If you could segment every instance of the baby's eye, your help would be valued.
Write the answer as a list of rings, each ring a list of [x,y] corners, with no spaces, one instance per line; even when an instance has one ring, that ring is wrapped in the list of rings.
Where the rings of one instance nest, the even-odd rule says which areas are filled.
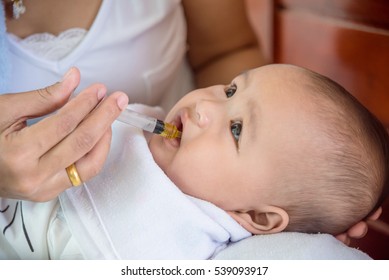
[[[237,89],[237,88],[236,84],[232,84],[230,85],[225,88],[225,92],[227,97],[228,98],[232,97],[235,93]]]
[[[242,122],[238,121],[232,121],[230,127],[232,135],[236,143],[237,145],[238,143],[242,129]]]

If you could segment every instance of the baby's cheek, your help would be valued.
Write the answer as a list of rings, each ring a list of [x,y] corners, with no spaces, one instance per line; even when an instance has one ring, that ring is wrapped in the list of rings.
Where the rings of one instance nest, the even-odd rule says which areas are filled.
[[[163,169],[162,166],[167,165],[165,164],[163,159],[167,157],[164,157],[164,151],[162,146],[160,145],[158,137],[161,138],[163,137],[158,136],[152,136],[152,137],[149,143],[149,148],[152,155],[156,163]]]
[[[183,192],[187,194],[191,194],[187,192],[189,191],[188,188],[187,183],[188,183],[187,179],[185,177],[185,173],[181,172],[180,171],[180,170],[174,167],[175,166],[171,164],[170,166],[166,166],[168,167],[164,170],[167,175],[172,182]]]

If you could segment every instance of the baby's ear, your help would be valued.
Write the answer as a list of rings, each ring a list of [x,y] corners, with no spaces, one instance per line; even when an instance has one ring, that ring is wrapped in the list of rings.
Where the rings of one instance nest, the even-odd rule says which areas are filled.
[[[273,206],[266,206],[259,210],[237,211],[227,211],[229,215],[233,218],[242,226],[248,231],[254,234],[265,234],[281,232],[285,229],[289,222],[289,217],[285,210],[281,208]]]

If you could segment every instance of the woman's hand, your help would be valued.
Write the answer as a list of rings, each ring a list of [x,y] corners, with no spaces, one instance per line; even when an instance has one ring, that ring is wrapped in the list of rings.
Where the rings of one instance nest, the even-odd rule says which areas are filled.
[[[65,168],[74,163],[82,180],[86,181],[98,173],[102,167],[109,151],[111,136],[110,126],[126,106],[129,98],[123,93],[117,92],[104,99],[106,92],[106,88],[100,84],[93,85],[84,90],[76,97],[67,102],[71,94],[78,85],[80,80],[80,72],[75,68],[71,68],[64,77],[62,81],[43,89],[23,93],[0,95],[0,197],[31,200],[36,201],[46,201],[56,197],[59,193],[72,186]],[[58,112],[31,126],[26,126],[26,120],[53,112],[59,108]]]
[[[347,245],[350,245],[351,239],[358,239],[363,238],[366,234],[368,230],[368,226],[367,221],[360,221],[348,229],[347,232],[337,235],[336,238],[342,242]],[[382,208],[380,206],[373,214],[366,219],[372,221],[373,221],[378,219],[382,212]]]

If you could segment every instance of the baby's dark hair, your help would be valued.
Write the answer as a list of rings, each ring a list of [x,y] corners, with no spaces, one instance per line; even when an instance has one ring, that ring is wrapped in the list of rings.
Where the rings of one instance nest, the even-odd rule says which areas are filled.
[[[294,178],[288,175],[282,183],[283,187],[295,193],[287,195],[286,203],[283,207],[289,215],[290,221],[285,231],[316,232],[338,234],[345,231],[355,223],[366,218],[381,206],[389,191],[389,139],[387,131],[377,118],[354,97],[338,84],[328,78],[308,70],[302,69],[308,73],[307,86],[317,109],[314,116],[317,120],[320,142],[325,144],[315,149],[313,158],[302,159],[307,166],[304,178]]]

